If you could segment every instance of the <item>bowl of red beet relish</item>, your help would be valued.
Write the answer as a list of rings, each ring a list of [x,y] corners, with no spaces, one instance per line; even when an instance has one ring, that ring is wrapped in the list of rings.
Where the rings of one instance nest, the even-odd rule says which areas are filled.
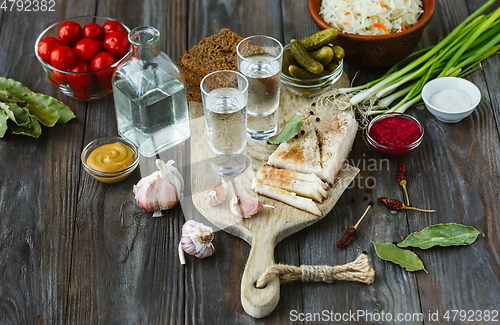
[[[390,158],[397,158],[402,157],[408,154],[420,145],[422,141],[424,133],[424,129],[421,123],[413,116],[401,113],[387,113],[375,117],[369,124],[366,129],[366,134],[368,142],[383,155]]]

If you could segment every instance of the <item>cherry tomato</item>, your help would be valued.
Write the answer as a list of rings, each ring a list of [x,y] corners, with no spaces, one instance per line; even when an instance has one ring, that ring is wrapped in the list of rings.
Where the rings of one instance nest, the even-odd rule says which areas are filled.
[[[93,79],[93,74],[82,74],[76,73],[78,74],[67,74],[67,78],[70,84],[79,87],[84,87],[91,83]],[[78,60],[76,63],[69,71],[72,72],[91,72],[90,64],[87,62]]]
[[[66,45],[62,45],[57,47],[53,50],[50,55],[51,62],[54,67],[60,70],[65,70],[69,69],[75,65],[77,59],[75,51]]]
[[[125,32],[126,34],[126,31],[122,24],[120,22],[116,21],[109,21],[104,24],[103,23],[102,29],[103,29],[106,36],[112,32],[117,31]]]
[[[112,54],[108,52],[101,52],[94,57],[91,62],[91,67],[92,71],[95,71],[104,69],[113,65],[116,61]],[[95,73],[96,76],[101,77],[106,77],[111,75],[113,71],[112,67],[111,69],[107,69],[103,71]]]
[[[110,90],[111,92],[112,88],[112,75],[110,74],[109,76],[103,77],[97,77],[93,80],[95,80],[95,84],[104,89]],[[112,73],[112,69],[110,69],[111,71]]]
[[[94,83],[90,83],[84,87],[79,87],[72,84],[71,83],[71,87],[73,91],[73,97],[82,100],[89,100],[91,97],[92,92],[94,87]]]
[[[60,84],[67,84],[68,82],[67,78],[65,73],[62,73],[56,70],[53,70],[52,73],[52,78]]]
[[[99,53],[101,52],[104,52],[105,51],[103,43],[103,41],[96,41],[97,45],[98,43]]]
[[[122,58],[129,51],[130,47],[130,43],[128,40],[128,35],[124,32],[116,31],[108,34],[105,38],[104,43],[104,47],[106,51],[114,55],[118,60]]]
[[[58,89],[60,86],[61,85],[65,85],[68,83],[65,72],[64,74],[56,70],[52,70],[52,74],[48,76],[51,83],[55,85]]]
[[[83,27],[83,37],[92,39],[96,41],[102,41],[104,38],[104,30],[97,24],[93,23],[89,23]]]
[[[58,46],[62,45],[58,39],[53,37],[45,37],[39,42],[38,47],[38,54],[42,59],[45,62],[50,64],[51,62],[50,58],[50,54],[54,48],[58,47]]]
[[[59,33],[58,33],[60,41],[63,44],[72,47],[81,39],[82,39],[82,29],[80,25],[72,21],[68,21],[64,23],[60,26]]]
[[[97,42],[92,39],[88,38],[85,38],[81,40],[76,44],[74,49],[77,57],[77,59],[85,61],[90,62],[94,56],[96,56],[99,52],[99,47],[97,43]]]

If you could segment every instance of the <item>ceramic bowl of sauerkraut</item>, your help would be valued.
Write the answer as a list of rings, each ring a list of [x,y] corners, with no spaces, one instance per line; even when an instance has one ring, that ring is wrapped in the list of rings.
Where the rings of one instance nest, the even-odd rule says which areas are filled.
[[[407,57],[416,47],[422,35],[424,29],[430,21],[433,15],[435,6],[434,0],[352,0],[348,1],[328,0],[309,0],[309,11],[316,24],[323,29],[334,27],[340,31],[334,43],[343,47],[346,53],[345,60],[354,64],[371,67],[381,67],[393,65]]]

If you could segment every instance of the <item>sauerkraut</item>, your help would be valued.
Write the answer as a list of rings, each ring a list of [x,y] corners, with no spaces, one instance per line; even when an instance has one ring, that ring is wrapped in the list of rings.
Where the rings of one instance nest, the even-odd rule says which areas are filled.
[[[387,33],[397,33],[409,28],[417,23],[420,16],[423,12],[421,0],[385,0],[381,1],[375,0],[322,0],[320,10],[320,14],[329,25],[347,33],[363,35],[383,35]]]

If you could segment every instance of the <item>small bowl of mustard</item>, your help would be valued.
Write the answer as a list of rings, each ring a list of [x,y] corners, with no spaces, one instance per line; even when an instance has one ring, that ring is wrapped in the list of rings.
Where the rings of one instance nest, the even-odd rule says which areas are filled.
[[[97,180],[106,183],[116,183],[122,181],[132,173],[138,165],[139,161],[139,157],[138,148],[132,142],[120,137],[108,137],[97,139],[86,145],[81,154],[81,160],[85,171]]]

